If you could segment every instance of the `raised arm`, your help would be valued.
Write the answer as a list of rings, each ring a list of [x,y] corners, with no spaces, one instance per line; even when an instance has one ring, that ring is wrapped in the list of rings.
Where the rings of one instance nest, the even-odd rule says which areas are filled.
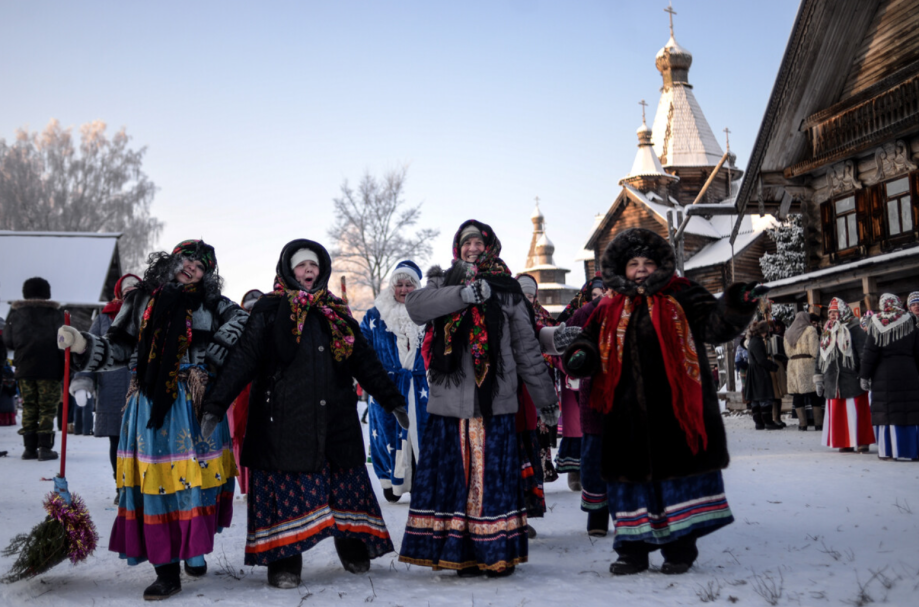
[[[756,300],[744,301],[744,284],[733,283],[720,298],[716,298],[703,287],[694,282],[688,287],[676,293],[676,298],[682,306],[691,326],[693,334],[706,343],[717,344],[728,342],[742,332],[752,319],[758,304]]]
[[[89,332],[83,332],[82,335],[87,342],[85,351],[80,354],[72,353],[72,360],[77,371],[106,371],[127,366],[137,346],[141,318],[150,296],[138,289],[128,294],[121,309],[104,336],[96,336]]]

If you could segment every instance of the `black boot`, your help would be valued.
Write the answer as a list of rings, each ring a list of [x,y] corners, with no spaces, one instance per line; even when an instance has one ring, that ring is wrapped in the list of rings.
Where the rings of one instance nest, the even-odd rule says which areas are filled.
[[[799,431],[806,431],[808,426],[807,416],[805,407],[796,407],[795,410],[798,420],[798,427]]]
[[[180,570],[179,563],[171,563],[169,564],[155,567],[157,578],[155,582],[144,590],[143,598],[146,600],[163,600],[181,591]]]
[[[648,548],[645,542],[624,542],[620,548],[616,549],[619,558],[609,566],[610,573],[614,575],[632,575],[647,570],[649,566]]]
[[[786,424],[782,421],[781,416],[782,400],[774,401],[772,409],[773,416],[773,422],[782,429],[786,427]]]
[[[601,508],[603,509],[589,511],[587,526],[589,536],[594,537],[604,537],[608,534],[610,518],[608,508]]]
[[[758,409],[753,411],[752,415],[756,430],[762,430],[766,428],[763,422],[762,415]]]
[[[660,548],[665,560],[661,568],[661,572],[665,574],[682,574],[687,572],[698,556],[695,537],[691,535],[682,537],[671,543],[665,544]]]
[[[343,566],[347,571],[357,574],[367,572],[370,567],[370,558],[366,546],[361,540],[350,538],[336,538],[334,540],[336,550]]]
[[[383,487],[383,493],[385,498],[388,502],[393,503],[399,502],[401,498],[401,495],[395,495],[391,487]]]
[[[189,565],[188,561],[184,561],[184,567],[186,574],[192,577],[200,577],[204,576],[207,572],[207,565],[206,561],[203,566],[193,566]]]
[[[814,406],[813,409],[814,421],[815,431],[822,431],[823,429],[824,416],[825,410],[823,406]]]
[[[268,563],[268,585],[281,589],[290,589],[298,587],[301,581],[302,563],[302,554],[296,555]]]
[[[776,424],[775,424],[772,418],[772,407],[770,403],[769,405],[761,406],[760,408],[760,412],[762,419],[762,424],[766,430],[778,430],[782,427]]]
[[[568,473],[567,481],[570,490],[576,492],[580,492],[582,489],[580,478],[580,471],[572,471]]]
[[[51,450],[54,445],[55,434],[52,432],[48,433],[40,433],[38,436],[39,446],[37,459],[40,461],[53,460],[58,459],[58,452]]]
[[[38,458],[38,435],[34,432],[23,433],[24,450],[21,457],[24,460],[34,460]]]

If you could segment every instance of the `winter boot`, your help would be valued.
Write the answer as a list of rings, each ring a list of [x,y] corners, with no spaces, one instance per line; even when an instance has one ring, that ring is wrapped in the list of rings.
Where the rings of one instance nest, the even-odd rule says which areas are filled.
[[[782,428],[774,422],[772,418],[772,406],[770,405],[760,406],[760,411],[762,418],[762,424],[766,430],[778,430]]]
[[[588,534],[591,537],[604,537],[608,534],[610,518],[608,508],[603,508],[598,510],[592,510],[588,512],[588,520],[587,524]]]
[[[34,432],[23,433],[24,450],[21,457],[24,460],[33,460],[38,458],[38,435]]]
[[[570,490],[576,492],[580,492],[582,488],[580,480],[580,471],[572,471],[568,472],[567,479],[568,485]]]
[[[661,569],[661,573],[673,575],[686,573],[698,557],[698,552],[695,537],[691,536],[685,536],[665,545],[660,548],[664,559]]]
[[[814,426],[816,431],[823,431],[824,415],[825,411],[824,407],[813,406]]]
[[[268,582],[270,586],[281,589],[290,589],[298,587],[301,581],[302,561],[302,553],[292,556],[268,563]]]
[[[538,536],[536,529],[534,528],[529,524],[526,525],[526,530],[528,538],[529,539],[533,539]]]
[[[781,419],[782,400],[777,400],[773,402],[772,410],[773,416],[773,423],[783,429],[787,426]]]
[[[204,576],[207,572],[207,565],[206,560],[202,566],[191,566],[187,560],[184,563],[184,567],[186,574],[192,577],[200,577]]]
[[[754,409],[752,413],[753,420],[755,424],[755,430],[762,430],[766,428],[763,422],[763,418],[762,414],[759,409]]]
[[[58,453],[52,450],[54,443],[55,435],[52,431],[51,433],[42,433],[38,435],[39,446],[37,459],[40,461],[53,460],[58,459]]]
[[[806,407],[796,407],[795,410],[797,416],[798,422],[798,431],[806,431],[808,426],[807,421]]]
[[[155,566],[157,577],[156,581],[145,589],[143,596],[144,600],[162,600],[174,595],[181,591],[180,570],[178,562],[165,565]]]
[[[630,575],[639,573],[649,568],[649,560],[647,552],[643,553],[635,553],[619,554],[618,559],[610,565],[609,572],[614,575]]]
[[[349,572],[357,574],[367,572],[370,567],[370,559],[369,554],[365,545],[361,540],[350,538],[336,538],[334,540],[335,547],[343,567]]]
[[[392,487],[383,487],[383,493],[385,498],[388,502],[393,503],[400,501],[402,495],[395,495],[393,491]]]

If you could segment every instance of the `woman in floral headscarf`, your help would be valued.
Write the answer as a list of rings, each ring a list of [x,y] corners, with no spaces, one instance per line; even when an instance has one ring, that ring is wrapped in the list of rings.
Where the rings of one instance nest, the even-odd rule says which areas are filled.
[[[822,441],[825,446],[836,448],[843,452],[868,452],[868,445],[875,442],[870,417],[869,394],[861,388],[858,375],[861,355],[866,341],[866,333],[859,328],[859,322],[847,304],[840,298],[832,298],[828,311],[828,319],[821,336],[817,368],[814,379],[817,395],[827,398],[826,411],[827,418],[823,430]]]
[[[868,339],[864,352],[860,373],[862,388],[871,390],[871,417],[878,443],[878,454],[881,459],[919,460],[919,332],[911,316],[903,307],[899,298],[891,294],[883,294],[880,299],[880,311],[872,317],[867,329]]]
[[[512,574],[516,565],[527,561],[527,520],[515,422],[519,378],[523,380],[540,415],[548,426],[557,422],[556,397],[521,288],[499,256],[502,246],[490,226],[471,219],[462,224],[453,239],[453,266],[446,272],[433,268],[426,286],[407,295],[406,310],[416,323],[429,323],[424,346],[431,392],[428,407],[428,428],[424,436],[408,520],[400,554],[400,561],[441,569],[456,569],[461,577],[486,573],[492,577]]]
[[[227,424],[221,424],[209,439],[203,438],[198,420],[211,369],[219,369],[244,328],[247,315],[240,307],[220,294],[222,284],[213,247],[198,239],[180,242],[171,252],[153,253],[139,288],[128,294],[105,336],[100,337],[65,326],[59,330],[59,348],[71,347],[75,369],[85,371],[106,371],[126,366],[135,372],[122,422],[117,458],[118,511],[109,546],[132,566],[148,560],[154,565],[158,579],[143,592],[146,600],[161,600],[181,591],[180,560],[185,560],[185,572],[195,577],[206,574],[205,554],[212,552],[215,532],[230,525],[236,472]]]

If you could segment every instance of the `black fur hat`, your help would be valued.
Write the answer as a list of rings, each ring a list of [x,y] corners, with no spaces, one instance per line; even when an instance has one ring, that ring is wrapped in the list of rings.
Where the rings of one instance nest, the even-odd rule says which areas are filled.
[[[674,252],[669,243],[656,233],[643,228],[630,228],[618,234],[608,245],[601,259],[601,269],[604,284],[615,291],[631,297],[639,293],[639,285],[627,279],[625,269],[629,260],[638,256],[646,257],[655,261],[659,267],[642,283],[642,293],[653,294],[665,287],[673,277],[676,265]]]
[[[49,300],[51,297],[51,290],[48,281],[40,277],[34,277],[26,280],[23,284],[22,291],[24,299],[36,299]]]

